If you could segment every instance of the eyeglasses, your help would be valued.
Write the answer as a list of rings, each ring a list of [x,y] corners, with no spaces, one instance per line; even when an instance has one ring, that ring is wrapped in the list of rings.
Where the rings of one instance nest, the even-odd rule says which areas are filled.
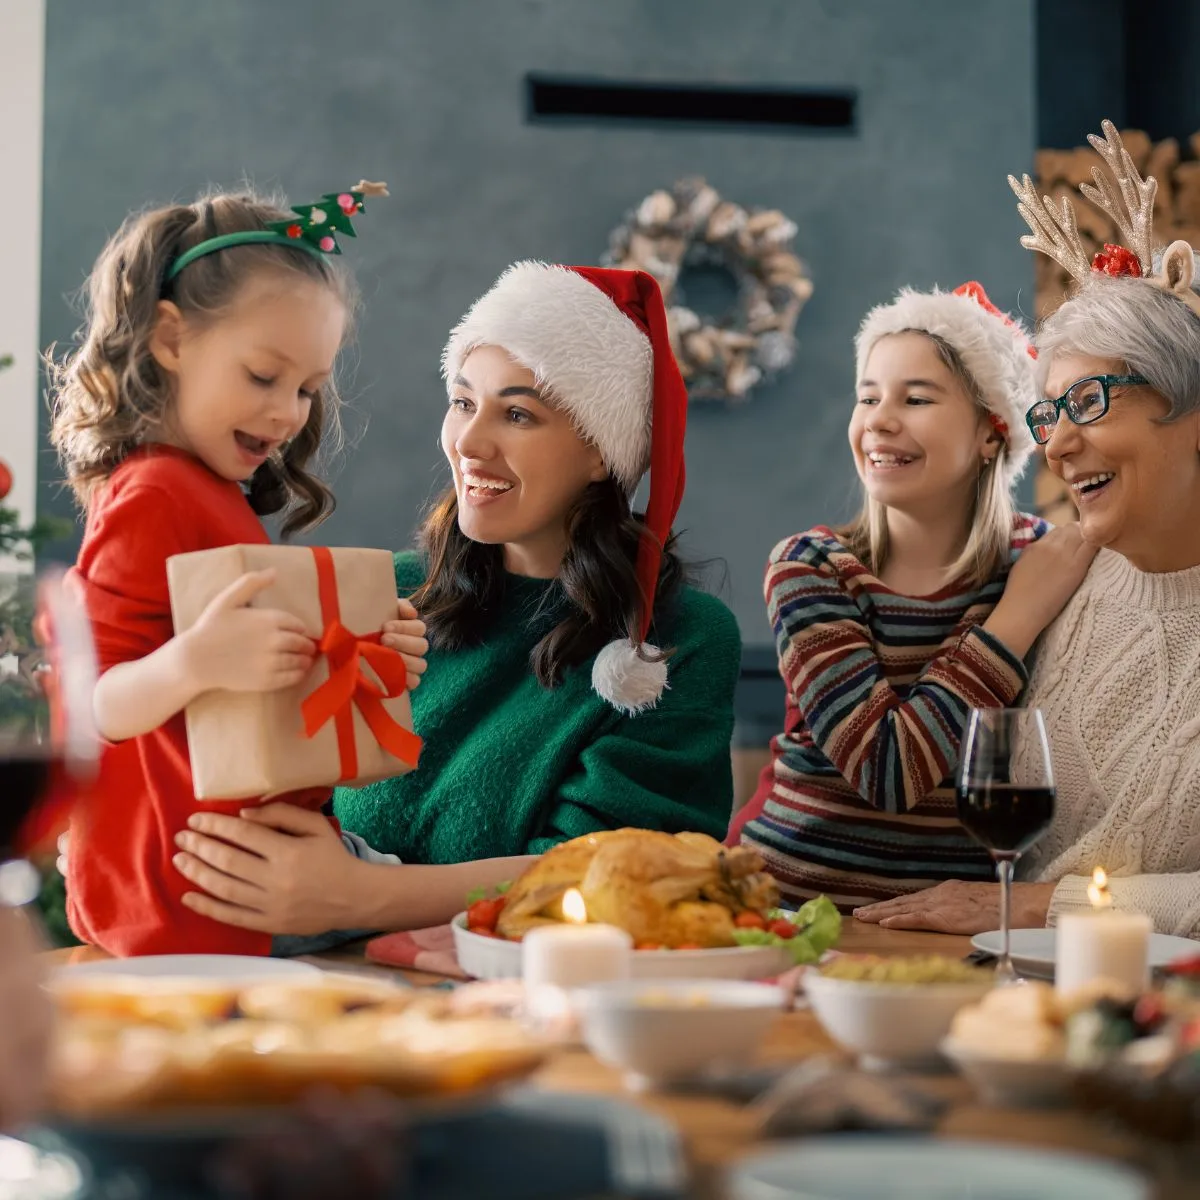
[[[1079,426],[1097,421],[1109,411],[1110,388],[1116,386],[1147,385],[1150,381],[1141,375],[1100,375],[1077,380],[1059,399],[1039,401],[1027,410],[1026,421],[1035,442],[1044,445],[1050,440],[1061,412],[1065,411],[1070,421]]]

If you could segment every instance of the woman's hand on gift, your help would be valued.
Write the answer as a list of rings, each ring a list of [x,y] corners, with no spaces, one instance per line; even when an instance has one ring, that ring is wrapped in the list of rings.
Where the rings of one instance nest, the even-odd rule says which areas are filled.
[[[210,602],[195,625],[179,637],[184,649],[184,660],[197,694],[216,689],[244,692],[268,692],[299,685],[311,671],[318,649],[299,618],[283,610],[248,607],[253,598],[275,582],[275,571],[269,570],[245,573]]]
[[[429,648],[424,621],[420,620],[416,609],[408,599],[399,599],[398,604],[397,619],[384,623],[381,640],[383,645],[400,653],[407,667],[407,686],[410,691],[418,686],[427,667],[425,656]]]
[[[189,820],[189,829],[175,836],[179,851],[174,857],[175,868],[202,891],[185,893],[183,903],[190,909],[228,925],[270,933],[306,935],[359,926],[354,883],[364,864],[348,853],[337,831],[325,816],[281,801],[233,815],[214,812],[195,813]]]
[[[969,935],[999,929],[1000,888],[997,883],[946,881],[933,887],[855,909],[853,914],[858,920],[892,929],[923,930],[952,934]],[[1012,892],[1011,928],[1044,927],[1055,887],[1054,883],[1015,883]]]

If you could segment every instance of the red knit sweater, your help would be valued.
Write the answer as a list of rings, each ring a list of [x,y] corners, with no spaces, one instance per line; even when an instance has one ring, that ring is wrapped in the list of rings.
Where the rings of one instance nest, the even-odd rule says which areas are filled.
[[[271,936],[217,923],[184,907],[180,897],[194,887],[174,868],[175,838],[194,811],[212,809],[235,813],[257,801],[211,803],[195,800],[183,712],[157,729],[106,749],[99,784],[71,820],[67,890],[69,923],[78,937],[119,956],[170,953],[268,954]],[[238,484],[220,478],[192,456],[169,447],[157,446],[135,452],[118,468],[90,506],[83,543],[71,579],[81,592],[92,622],[101,671],[149,655],[173,636],[165,561],[172,555],[227,545],[264,543],[270,540]],[[319,807],[330,793],[327,789],[275,797],[311,808]]]

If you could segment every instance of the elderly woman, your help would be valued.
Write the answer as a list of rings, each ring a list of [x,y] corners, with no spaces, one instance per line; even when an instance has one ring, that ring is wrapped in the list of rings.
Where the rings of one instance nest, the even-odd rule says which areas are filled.
[[[1105,123],[1106,140],[1092,139],[1119,180],[1124,175],[1147,200],[1127,218],[1134,250],[1108,246],[1089,270],[1068,215],[1037,203],[1026,179],[1021,208],[1035,234],[1022,243],[1052,253],[1073,271],[1080,285],[1075,295],[1047,320],[1037,340],[1046,398],[1031,408],[1027,420],[1036,440],[1045,445],[1048,466],[1072,488],[1084,540],[1101,548],[1087,577],[1040,643],[1024,702],[1044,712],[1057,784],[1057,810],[1051,830],[1021,862],[1014,894],[1014,926],[1051,924],[1064,911],[1089,906],[1085,889],[1096,864],[1109,870],[1115,906],[1149,913],[1158,931],[1200,937],[1200,296],[1191,286],[1195,267],[1191,248],[1176,242],[1161,256],[1149,253],[1153,180],[1140,181],[1110,124]],[[975,932],[997,927],[998,890],[994,885],[954,882],[860,910],[855,915],[890,927]],[[1110,205],[1116,194],[1087,189],[1088,198]]]

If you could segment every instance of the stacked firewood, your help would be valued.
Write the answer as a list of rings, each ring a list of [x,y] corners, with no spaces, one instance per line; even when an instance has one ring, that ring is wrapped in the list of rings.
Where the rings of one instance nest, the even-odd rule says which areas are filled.
[[[1200,251],[1200,131],[1190,137],[1186,157],[1177,139],[1169,138],[1155,143],[1141,130],[1122,131],[1121,137],[1142,177],[1153,176],[1159,181],[1155,202],[1155,246],[1164,246],[1181,238]],[[1099,155],[1089,145],[1068,150],[1042,149],[1034,155],[1038,195],[1047,195],[1056,201],[1066,195],[1075,210],[1081,240],[1089,256],[1101,250],[1105,243],[1120,242],[1120,234],[1110,216],[1079,196],[1078,185],[1092,182],[1092,167],[1103,165]],[[1043,254],[1035,254],[1035,309],[1039,322],[1055,310],[1069,294],[1072,281],[1065,268]],[[1041,515],[1053,523],[1075,520],[1076,510],[1065,485],[1040,462],[1035,485],[1035,509]]]

